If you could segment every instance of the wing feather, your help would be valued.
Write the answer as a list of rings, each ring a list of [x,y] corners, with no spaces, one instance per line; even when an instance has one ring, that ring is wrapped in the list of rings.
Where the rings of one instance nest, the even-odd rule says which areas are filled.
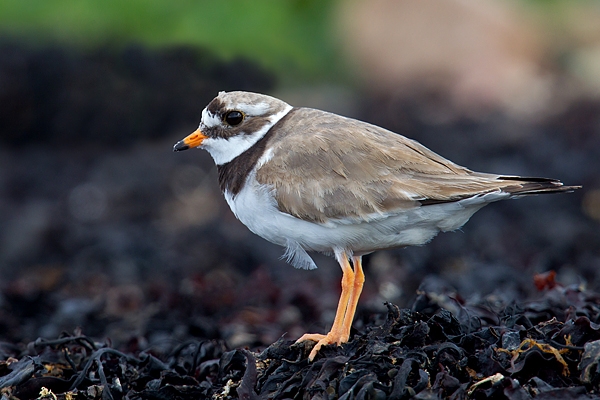
[[[259,183],[270,185],[280,210],[296,217],[318,223],[325,223],[331,220],[351,219],[359,221],[371,220],[424,204],[455,201],[512,186],[521,185],[515,176],[506,181],[497,175],[477,173],[456,164],[438,155],[417,142],[379,127],[319,110],[307,109],[298,109],[280,129],[269,144],[272,148],[272,158],[258,169],[256,177]]]

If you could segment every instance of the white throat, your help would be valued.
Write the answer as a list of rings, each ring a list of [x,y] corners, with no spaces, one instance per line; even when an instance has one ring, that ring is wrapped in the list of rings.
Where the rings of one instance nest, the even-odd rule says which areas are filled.
[[[269,122],[256,132],[249,134],[242,133],[238,135],[227,138],[208,138],[203,141],[200,147],[207,150],[212,157],[216,165],[222,165],[231,161],[247,150],[260,140],[267,132],[294,107],[288,105],[285,109],[278,113],[268,118]]]

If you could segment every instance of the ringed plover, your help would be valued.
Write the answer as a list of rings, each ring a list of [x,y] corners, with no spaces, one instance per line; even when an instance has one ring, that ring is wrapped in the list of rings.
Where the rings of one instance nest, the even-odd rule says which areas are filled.
[[[285,247],[284,257],[296,268],[313,269],[317,267],[306,251],[314,251],[334,255],[342,270],[342,290],[332,328],[328,334],[305,334],[298,341],[317,341],[308,358],[313,359],[323,345],[344,343],[348,341],[352,322],[364,281],[361,257],[377,250],[425,244],[441,231],[453,231],[465,224],[472,215],[488,203],[525,195],[573,191],[580,186],[565,186],[555,179],[508,176],[475,172],[449,161],[415,141],[377,126],[315,109],[294,107],[276,98],[261,94],[237,91],[219,93],[203,111],[199,129],[174,145],[174,152],[199,147],[208,151],[217,165],[219,185],[235,216],[253,232],[271,242]]]

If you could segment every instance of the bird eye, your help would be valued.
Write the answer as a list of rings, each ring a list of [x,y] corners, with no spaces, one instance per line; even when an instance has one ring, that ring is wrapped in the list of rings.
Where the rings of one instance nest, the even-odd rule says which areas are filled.
[[[243,121],[244,117],[244,114],[239,111],[230,111],[224,115],[224,120],[227,124],[231,126],[235,126],[239,124]]]

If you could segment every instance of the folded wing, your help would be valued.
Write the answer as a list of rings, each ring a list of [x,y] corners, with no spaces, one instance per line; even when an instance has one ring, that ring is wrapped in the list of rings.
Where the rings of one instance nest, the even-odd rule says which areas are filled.
[[[456,201],[496,191],[502,191],[515,196],[542,193],[570,191],[578,187],[567,187],[557,180],[542,178],[529,178],[478,173],[456,164],[438,155],[417,142],[373,125],[317,110],[303,109],[303,113],[296,113],[289,118],[285,126],[271,142],[272,149],[270,161],[258,169],[256,177],[259,183],[271,186],[280,210],[296,217],[318,223],[325,223],[331,220],[346,220],[367,221],[380,218],[411,208]],[[282,140],[285,136],[285,146]]]

